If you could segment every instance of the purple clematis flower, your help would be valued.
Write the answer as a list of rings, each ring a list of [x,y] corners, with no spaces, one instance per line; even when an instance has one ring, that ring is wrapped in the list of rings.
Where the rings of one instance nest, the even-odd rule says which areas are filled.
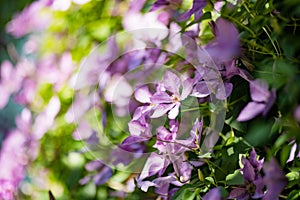
[[[279,195],[287,184],[288,183],[287,178],[286,178],[284,173],[279,166],[274,158],[272,158],[269,162],[264,164],[263,168],[265,175],[263,179],[265,184],[267,188],[267,191],[262,199],[263,200],[277,200],[279,199]]]
[[[181,103],[180,102],[188,97],[192,90],[193,84],[193,80],[188,78],[183,81],[174,73],[170,71],[166,71],[165,73],[164,80],[164,85],[165,91],[161,90],[162,91],[158,91],[150,98],[152,103],[160,105],[155,109],[155,110],[151,117],[153,118],[157,118],[162,116],[163,115],[168,112],[168,115],[169,119],[174,119],[178,116]],[[182,86],[182,91],[180,94],[180,86]]]
[[[179,18],[178,21],[184,21],[188,19],[194,14],[194,20],[196,21],[200,19],[203,14],[202,8],[203,9],[206,5],[207,4],[206,0],[193,0],[193,4],[191,9],[182,14]]]
[[[248,160],[244,157],[242,157],[242,162],[244,166],[242,170],[241,170],[243,174],[245,182],[245,184],[239,187],[234,189],[230,192],[229,199],[233,199],[235,198],[238,200],[247,200],[251,197],[256,199],[259,198],[263,197],[264,193],[263,194],[264,183],[263,179],[260,174],[263,165],[264,159],[259,160],[257,159],[257,155],[254,149],[252,149],[249,160]]]
[[[219,65],[224,62],[230,61],[236,57],[240,54],[240,46],[239,33],[237,29],[234,24],[222,18],[218,18],[216,21],[211,23],[212,30],[215,36],[216,37],[212,40],[206,45],[205,49],[212,58],[217,65]]]
[[[271,108],[275,101],[276,97],[276,92],[274,89],[271,91],[268,90],[268,85],[264,82],[262,80],[256,79],[258,80],[251,81],[250,84],[250,93],[252,101],[248,103],[244,109],[242,110],[237,119],[239,121],[246,121],[251,119],[262,113],[263,116],[267,116],[266,115]]]

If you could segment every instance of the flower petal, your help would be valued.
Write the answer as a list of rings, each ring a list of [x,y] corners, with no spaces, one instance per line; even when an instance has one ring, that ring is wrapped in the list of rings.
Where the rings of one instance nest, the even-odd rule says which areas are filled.
[[[179,77],[174,73],[168,70],[168,71],[165,72],[164,79],[164,85],[167,90],[178,96],[180,96],[179,90],[181,83],[181,81]]]
[[[246,106],[241,112],[236,120],[241,122],[243,121],[247,121],[255,117],[261,113],[265,109],[266,105],[262,103],[250,102],[246,105]]]
[[[255,80],[250,82],[250,92],[252,100],[258,102],[267,102],[270,95],[270,93],[268,89],[268,85],[263,81],[259,79],[257,79]]]
[[[219,188],[214,188],[212,189],[202,197],[204,198],[201,199],[206,200],[221,200],[221,193]]]
[[[142,103],[151,103],[150,99],[152,95],[152,93],[150,92],[148,87],[146,86],[141,86],[143,87],[139,87],[135,92],[134,95],[136,100],[137,100]]]

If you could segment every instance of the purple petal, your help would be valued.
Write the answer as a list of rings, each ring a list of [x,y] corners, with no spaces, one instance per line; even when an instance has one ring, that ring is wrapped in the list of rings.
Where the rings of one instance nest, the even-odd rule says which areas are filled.
[[[228,97],[229,97],[233,89],[233,85],[232,83],[224,82],[224,89],[222,89],[222,86],[217,88],[216,97],[217,99],[224,100]]]
[[[267,102],[270,95],[270,93],[268,89],[268,85],[263,81],[259,79],[257,79],[255,80],[250,82],[250,91],[252,100],[258,102]]]
[[[158,186],[156,184],[150,181],[142,181],[138,179],[137,181],[137,185],[142,191],[147,192],[149,187],[156,186]]]
[[[146,124],[142,124],[138,121],[130,121],[128,124],[129,131],[132,136],[144,137],[149,138],[151,137],[151,132],[150,127],[151,129],[150,125]]]
[[[237,121],[244,122],[242,121],[247,121],[255,117],[261,113],[265,109],[266,105],[262,103],[250,102],[249,102],[243,110],[242,110],[237,119]]]
[[[175,137],[176,139],[176,134],[174,133],[172,133],[165,128],[166,127],[161,126],[157,128],[157,139],[165,141],[174,141]]]
[[[272,107],[276,99],[276,91],[274,88],[270,93],[269,99],[268,100],[266,104],[266,108],[264,110],[262,114],[264,116],[266,116],[269,111]]]
[[[182,93],[180,99],[183,100],[187,98],[190,94],[192,91],[194,83],[194,80],[189,78],[184,81],[183,82],[182,87],[183,85]]]
[[[167,90],[178,96],[180,96],[179,90],[181,83],[181,81],[179,77],[174,73],[168,70],[168,71],[165,72],[164,79],[164,85]]]
[[[178,19],[178,21],[184,21],[190,18],[192,14],[195,14],[194,19],[195,21],[199,20],[203,13],[202,10],[206,5],[207,4],[206,0],[193,0],[193,4],[192,8],[181,15]]]
[[[250,195],[248,194],[246,189],[244,188],[237,188],[233,189],[230,193],[228,198],[231,199],[237,198],[235,199],[239,200],[248,200],[250,197]]]
[[[157,104],[167,103],[171,103],[172,101],[172,99],[170,95],[165,92],[164,92],[160,91],[162,92],[157,92],[150,98],[152,103]]]
[[[244,166],[242,170],[244,178],[249,182],[253,182],[255,178],[255,172],[253,167],[250,162],[251,161],[249,161],[244,157],[242,157],[242,162]]]
[[[206,97],[210,95],[211,93],[207,86],[207,84],[203,81],[200,82],[195,85],[195,86],[191,95],[192,96],[200,98]]]
[[[202,197],[204,198],[201,199],[206,200],[221,200],[221,193],[219,188],[214,188],[212,189]]]
[[[264,161],[264,159],[259,160],[257,159],[257,155],[255,150],[254,147],[250,153],[250,157],[249,160],[252,166],[258,170],[256,171],[260,171],[262,169]]]
[[[95,184],[98,186],[103,184],[107,182],[108,180],[112,175],[112,171],[109,167],[105,166],[104,166],[101,171],[97,174],[95,175],[93,179]]]
[[[164,6],[166,6],[170,4],[167,0],[157,0],[157,1],[153,3],[151,7],[150,12],[153,11],[154,11]]]
[[[153,118],[158,118],[164,115],[165,114],[175,106],[175,104],[160,104],[162,105],[158,105],[153,109],[154,111],[150,117]]]
[[[147,160],[141,173],[139,177],[139,180],[142,180],[148,177],[158,173],[161,174],[165,171],[166,167],[169,165],[169,161],[167,160],[162,156],[155,153],[151,153],[151,154]]]
[[[0,109],[4,108],[7,104],[9,100],[10,94],[10,93],[7,88],[6,85],[4,85],[0,84],[1,97],[0,100]]]
[[[215,23],[212,23],[212,28],[215,35],[215,37],[213,40],[209,42],[205,48],[206,50],[216,63],[220,63],[232,60],[232,59],[240,54],[240,46],[239,35],[238,31],[234,25],[234,24],[222,18],[218,18]]]
[[[174,182],[175,180],[176,182],[176,178],[173,176],[168,176],[164,177],[160,177],[153,180],[153,182],[157,185],[155,191],[157,194],[164,195],[168,195],[169,187],[170,183]]]
[[[267,191],[265,195],[262,199],[263,200],[274,200],[278,199],[279,196],[282,191],[286,185],[287,183],[287,178],[286,178],[284,173],[279,166],[274,158],[273,158],[267,163],[265,163],[263,167],[265,175],[263,179],[263,180],[267,187]]]
[[[92,161],[86,164],[85,167],[87,171],[93,171],[98,169],[104,166],[102,162],[97,160],[93,161]]]
[[[256,178],[257,179],[253,181],[253,182],[255,186],[255,192],[253,196],[251,197],[255,199],[262,198],[264,195],[263,188],[264,190],[265,185],[262,178],[260,176]]]
[[[150,99],[152,95],[152,93],[150,92],[148,87],[146,86],[141,86],[143,87],[139,87],[135,92],[134,95],[136,100],[137,100],[142,103],[151,103]]]

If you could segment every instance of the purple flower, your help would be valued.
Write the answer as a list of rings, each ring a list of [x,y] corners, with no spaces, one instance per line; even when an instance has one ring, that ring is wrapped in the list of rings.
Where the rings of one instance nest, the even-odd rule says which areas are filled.
[[[255,80],[250,82],[250,93],[252,101],[248,103],[244,109],[242,110],[237,119],[239,121],[246,121],[251,119],[262,113],[263,116],[267,116],[266,115],[271,108],[275,101],[276,97],[276,92],[275,90],[269,91],[268,89],[268,85],[264,82],[261,80],[257,79]]]
[[[215,36],[215,38],[208,43],[205,47],[205,49],[212,58],[217,65],[219,65],[224,62],[231,61],[232,59],[240,54],[240,46],[239,33],[234,24],[222,18],[218,18],[216,21],[211,23],[212,30]]]
[[[181,103],[179,102],[187,98],[190,93],[191,93],[193,85],[193,80],[192,80],[188,78],[183,81],[181,81],[179,77],[174,73],[170,71],[166,71],[164,77],[164,87],[167,91],[158,91],[151,97],[151,101],[152,103],[160,105],[161,106],[157,107],[151,117],[154,118],[160,117],[166,113],[168,112],[168,115],[169,119],[174,119],[178,116]],[[182,86],[182,91],[180,94],[180,86]]]
[[[108,179],[112,176],[112,169],[105,165],[100,161],[99,160],[95,160],[88,163],[87,163],[85,167],[87,171],[94,172],[96,172],[96,174],[86,176],[79,181],[79,183],[83,185],[88,183],[92,178],[93,180],[93,182],[98,186],[106,183]]]
[[[19,90],[21,86],[21,80],[20,76],[18,72],[9,61],[5,61],[3,62],[2,62],[0,70],[1,70],[0,75],[1,75],[0,84],[1,97],[0,100],[0,109],[2,109],[7,103],[11,94]]]
[[[263,191],[264,185],[263,179],[260,174],[261,169],[263,165],[264,159],[259,160],[257,159],[257,155],[254,149],[252,149],[249,160],[248,160],[244,157],[242,157],[242,163],[244,166],[242,170],[241,170],[243,174],[245,182],[244,185],[234,189],[230,192],[229,198],[231,199],[235,198],[238,200],[248,200],[250,197],[255,198],[260,198],[264,195]]]
[[[5,200],[12,200],[14,199],[14,195],[16,192],[16,186],[10,181],[4,180],[0,180],[0,199]]]
[[[262,199],[263,200],[278,200],[279,198],[279,196],[282,191],[287,184],[287,178],[286,178],[284,173],[279,166],[274,158],[272,158],[269,162],[264,164],[263,168],[265,175],[263,179],[265,186],[266,184],[267,190],[267,191]]]
[[[13,20],[9,22],[6,28],[7,32],[11,33],[14,37],[18,38],[35,31],[39,31],[42,30],[47,27],[50,21],[50,18],[49,13],[41,11],[46,7],[49,6],[49,1],[45,1],[41,0],[40,1],[36,1],[31,4],[25,8],[22,12],[14,16]]]
[[[220,200],[222,199],[220,189],[218,188],[215,188],[211,189],[208,193],[204,195],[202,199],[205,200]]]
[[[184,21],[188,19],[194,14],[194,20],[196,21],[200,19],[203,14],[202,8],[203,9],[206,5],[207,4],[206,0],[193,0],[193,4],[191,9],[182,14],[178,19],[180,21]]]
[[[35,141],[31,141],[30,135],[31,119],[31,115],[30,110],[24,109],[21,114],[21,115],[16,118],[16,122],[17,128],[11,131],[7,136],[3,142],[0,153],[0,199],[5,199],[10,200],[14,199],[13,197],[16,192],[17,188],[21,181],[25,178],[26,170],[25,168],[29,161],[35,157],[36,148]]]

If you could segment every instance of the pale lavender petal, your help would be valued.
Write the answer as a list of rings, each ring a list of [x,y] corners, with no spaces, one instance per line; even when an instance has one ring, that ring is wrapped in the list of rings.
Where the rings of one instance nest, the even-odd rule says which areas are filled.
[[[252,100],[258,102],[267,102],[270,95],[270,91],[269,93],[267,82],[266,84],[263,80],[257,79],[250,82],[250,92]]]
[[[148,140],[151,139],[146,137],[132,136],[128,136],[122,143],[121,145],[122,149],[124,149],[123,147],[129,146],[130,145],[134,145]]]
[[[155,153],[151,153],[145,164],[143,169],[139,177],[140,180],[142,180],[148,177],[158,173],[161,174],[163,173],[169,164],[169,161],[165,159],[162,155],[159,155]]]
[[[150,92],[148,87],[146,86],[141,86],[143,87],[139,87],[135,92],[134,95],[136,100],[137,100],[142,103],[151,103],[150,99],[152,95],[152,93]]]
[[[266,116],[269,111],[272,107],[276,99],[276,91],[274,88],[270,93],[270,95],[267,102],[266,103],[266,107],[263,112],[262,115],[265,116]]]
[[[204,198],[201,199],[206,200],[221,200],[222,196],[221,198],[221,193],[219,188],[214,188],[212,189],[202,197]]]
[[[177,181],[176,177],[174,176],[167,176],[165,177],[159,177],[153,180],[153,183],[157,184],[156,185],[155,193],[156,192],[158,194],[163,195],[167,195],[169,190],[169,186],[171,182]]]
[[[97,170],[102,167],[104,166],[102,162],[97,160],[93,160],[95,161],[92,161],[88,163],[85,165],[85,169],[88,171],[93,171]]]
[[[229,82],[224,82],[224,85],[220,87],[220,85],[217,89],[216,96],[217,99],[224,100],[228,97],[229,97],[233,89],[233,84]],[[222,88],[223,86],[224,88],[224,89]]]
[[[165,128],[165,127],[161,126],[157,128],[157,139],[165,141],[174,141],[175,137],[176,139],[176,134],[169,131]]]
[[[180,96],[179,90],[181,83],[181,81],[179,77],[174,73],[168,70],[168,71],[165,72],[164,79],[164,85],[167,90],[178,96]]]
[[[162,105],[158,105],[154,108],[154,112],[152,113],[151,118],[158,118],[164,115],[165,114],[175,106],[174,104],[160,104]]]
[[[138,179],[137,181],[137,185],[142,191],[147,192],[149,187],[156,186],[158,186],[156,184],[150,181],[142,181]]]
[[[14,193],[15,193],[17,189],[16,185],[11,182],[12,181],[4,180],[0,180],[0,199],[7,200],[13,200],[14,198]]]
[[[210,95],[211,93],[207,86],[207,85],[204,81],[200,81],[202,82],[197,83],[194,87],[193,91],[191,95],[192,96],[200,98],[206,97]]]
[[[150,126],[149,124],[142,124],[138,121],[130,121],[128,124],[129,131],[132,136],[136,136],[151,137],[151,133]]]
[[[169,111],[168,116],[169,119],[175,119],[178,115],[180,106],[180,102],[176,102],[173,108]]]
[[[172,102],[172,99],[170,95],[165,92],[160,91],[162,92],[157,92],[154,94],[153,95],[151,98],[151,102],[155,104],[170,103]]]
[[[0,103],[0,110],[6,106],[9,100],[10,95],[11,95],[9,91],[7,89],[5,85],[2,85],[0,82],[0,90],[1,94]]]
[[[182,86],[183,86],[182,93],[180,99],[183,100],[187,98],[190,94],[192,91],[194,83],[194,80],[189,78],[185,80],[184,79]]]
[[[86,184],[91,180],[91,176],[85,176],[85,177],[79,180],[79,184],[81,185],[85,185]]]
[[[261,113],[265,109],[266,105],[262,103],[250,102],[249,102],[243,110],[242,110],[237,119],[237,121],[244,122],[242,121],[247,121],[255,117]]]

